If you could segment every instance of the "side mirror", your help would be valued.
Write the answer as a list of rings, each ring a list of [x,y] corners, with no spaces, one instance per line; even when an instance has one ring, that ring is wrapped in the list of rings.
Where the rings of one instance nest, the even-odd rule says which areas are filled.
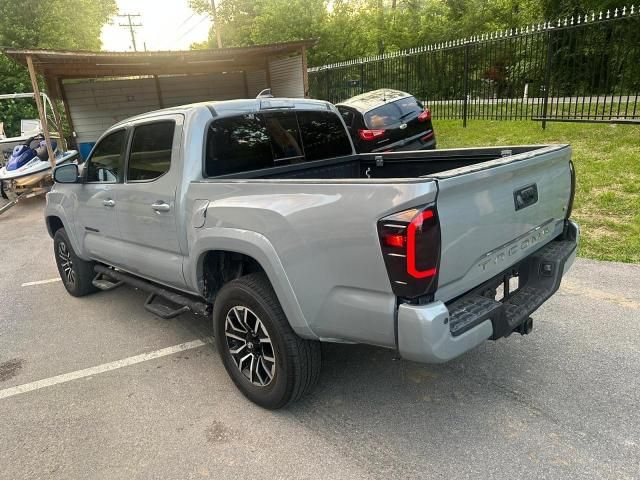
[[[78,165],[74,163],[70,163],[72,164],[67,164],[56,167],[53,173],[53,178],[56,183],[79,183],[79,172]]]

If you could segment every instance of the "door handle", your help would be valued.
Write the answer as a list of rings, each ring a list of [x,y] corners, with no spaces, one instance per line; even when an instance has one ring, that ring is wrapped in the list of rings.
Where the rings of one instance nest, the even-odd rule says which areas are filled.
[[[170,205],[164,202],[158,202],[151,205],[152,209],[158,212],[166,212],[170,211],[171,207]]]
[[[103,205],[107,207],[114,207],[115,205],[115,201],[111,199],[107,199],[109,200],[103,200]]]

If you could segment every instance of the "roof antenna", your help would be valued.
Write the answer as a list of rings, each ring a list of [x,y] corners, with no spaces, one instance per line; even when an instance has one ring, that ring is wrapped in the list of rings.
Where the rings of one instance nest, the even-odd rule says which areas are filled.
[[[274,96],[270,88],[265,88],[267,89],[263,89],[256,97],[256,99],[263,98],[273,98]]]

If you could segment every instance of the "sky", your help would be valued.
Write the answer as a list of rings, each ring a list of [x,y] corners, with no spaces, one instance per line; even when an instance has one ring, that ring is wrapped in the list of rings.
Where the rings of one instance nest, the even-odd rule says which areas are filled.
[[[131,17],[132,23],[142,23],[141,27],[135,27],[137,50],[143,52],[145,42],[147,50],[188,50],[191,43],[206,40],[211,22],[209,17],[196,14],[189,8],[188,0],[117,0],[118,9],[120,14],[140,14],[140,17]],[[104,25],[101,36],[102,42],[102,50],[111,51],[133,51],[131,36],[129,28],[117,25],[121,23],[128,23],[128,19],[124,17],[114,17],[110,25]]]

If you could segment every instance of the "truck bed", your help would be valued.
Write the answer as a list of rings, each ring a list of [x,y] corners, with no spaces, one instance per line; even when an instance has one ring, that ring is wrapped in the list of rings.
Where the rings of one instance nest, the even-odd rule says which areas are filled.
[[[461,173],[460,169],[464,169],[507,157],[517,161],[521,154],[534,154],[547,146],[541,145],[531,145],[527,146],[514,146],[449,149],[425,151],[392,152],[373,154],[360,154],[312,162],[281,166],[259,171],[224,175],[215,178],[292,179],[345,179],[350,180],[361,179],[419,178],[439,175],[445,172],[456,171],[455,175]]]
[[[441,259],[435,300],[450,302],[520,261],[560,235],[570,206],[571,192],[570,146],[562,145],[516,146],[355,155],[351,156],[204,179],[190,184],[188,197],[205,228],[233,229],[239,235],[232,248],[251,230],[272,243],[288,274],[291,286],[300,302],[303,314],[316,335],[326,339],[339,331],[342,339],[360,341],[381,345],[393,344],[394,333],[384,319],[392,313],[394,302],[380,250],[380,243],[376,226],[379,220],[396,212],[433,204],[437,210],[441,229]],[[540,197],[521,208],[515,207],[516,194],[532,186]],[[200,200],[207,199],[209,207],[198,207]]]

